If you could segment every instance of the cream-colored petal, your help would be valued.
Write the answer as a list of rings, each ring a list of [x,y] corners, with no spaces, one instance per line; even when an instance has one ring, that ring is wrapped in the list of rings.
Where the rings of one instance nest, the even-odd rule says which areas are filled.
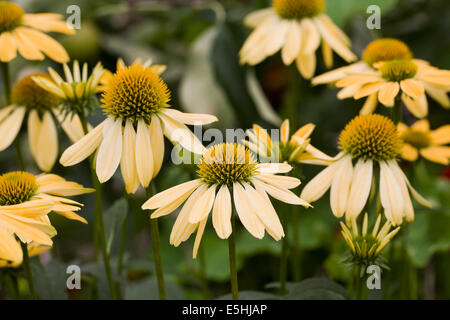
[[[333,55],[333,51],[329,44],[323,39],[322,40],[322,47],[321,45],[322,51],[322,58],[323,56],[324,63],[327,68],[331,68],[333,65],[333,59],[334,61]]]
[[[142,186],[146,188],[150,183],[152,179],[154,170],[153,155],[149,128],[142,118],[138,122],[136,140],[136,146],[135,155],[137,175]]]
[[[375,111],[378,101],[378,97],[377,93],[375,93],[368,96],[360,112],[361,115],[365,115],[373,113]]]
[[[406,183],[412,195],[416,201],[426,207],[431,208],[432,206],[432,204],[417,192],[412,186],[405,174],[402,170],[398,171],[403,175],[405,183]]]
[[[335,69],[317,76],[312,79],[312,84],[315,85],[330,83],[337,81],[345,77],[353,72],[357,73],[364,70],[370,67],[364,62],[357,62],[347,66]]]
[[[307,54],[302,54],[304,53],[299,54],[297,58],[296,59],[296,65],[298,69],[301,74],[305,79],[309,79],[312,78],[315,72],[316,66],[316,56],[314,52],[313,53]]]
[[[16,215],[28,218],[34,218],[42,216],[47,214],[51,212],[54,207],[54,205],[51,201],[47,200],[35,199],[37,200],[32,200],[24,202],[20,204],[14,205],[6,205],[0,207],[0,214],[5,213],[13,215]]]
[[[428,134],[428,133],[430,130],[430,125],[428,120],[426,119],[421,119],[423,120],[419,120],[413,123],[411,126],[412,129],[415,130],[421,131]]]
[[[232,209],[231,196],[228,188],[226,185],[222,185],[217,193],[213,209],[212,218],[213,226],[219,238],[223,239],[227,239],[230,235],[232,231],[231,218],[232,213]]]
[[[164,157],[164,137],[162,127],[159,119],[157,116],[153,116],[151,120],[150,129],[149,127],[150,134],[150,138],[152,147],[153,161],[153,179],[158,174],[162,166],[163,161]]]
[[[13,233],[7,231],[6,228],[0,228],[0,259],[20,263],[22,262],[23,257],[21,248]]]
[[[261,173],[273,173],[271,174],[278,173],[287,173],[291,171],[292,170],[292,166],[286,163],[259,163],[256,170]]]
[[[58,154],[58,135],[56,127],[52,116],[50,112],[45,112],[42,120],[35,131],[37,135],[36,137],[29,137],[30,147],[32,144],[31,150],[38,166],[42,171],[47,172],[51,171],[56,161]]]
[[[391,160],[387,162],[387,163],[393,174],[395,179],[399,186],[401,191],[404,204],[403,212],[403,216],[410,222],[414,220],[414,210],[411,199],[409,195],[407,186],[405,182],[400,168],[395,160]]]
[[[189,113],[184,113],[180,111],[174,109],[168,108],[164,108],[160,110],[162,113],[179,122],[190,125],[204,125],[212,123],[218,121],[218,119],[216,116],[207,114]]]
[[[398,93],[399,93],[400,87],[398,83],[396,82],[389,82],[384,85],[384,86],[380,88],[378,95],[378,100],[384,105],[388,107],[393,107],[394,105],[394,100]]]
[[[103,183],[109,180],[113,175],[118,167],[119,166],[122,154],[122,145],[123,141],[122,132],[122,120],[115,120],[111,125],[108,130],[104,130],[103,139],[98,151],[96,166],[96,171],[99,181]]]
[[[199,187],[202,183],[200,179],[195,179],[197,180],[192,180],[173,187],[166,190],[158,193],[149,199],[142,205],[142,209],[146,210],[150,210],[160,208],[166,206],[176,199],[182,196],[187,192],[192,191]]]
[[[69,116],[71,115],[64,116],[61,112],[55,112],[55,116],[56,116],[62,128],[72,143],[74,143],[81,139],[85,135],[84,132],[82,124],[78,115]],[[88,123],[88,130],[90,131],[92,128]]]
[[[311,203],[321,198],[330,187],[334,176],[339,168],[341,161],[344,161],[344,158],[329,165],[311,180],[306,184],[301,193],[300,197],[306,201]]]
[[[401,188],[392,170],[385,161],[379,161],[380,169],[380,197],[381,203],[385,211],[389,212],[389,217],[393,225],[401,225],[403,218],[403,213],[405,204],[405,200],[402,193]]]
[[[21,56],[28,60],[43,60],[45,57],[40,51],[23,33],[19,32],[15,31],[13,31],[14,36],[16,45],[19,52]]]
[[[289,28],[290,24],[289,22],[284,20],[278,19],[278,21],[272,25],[272,28],[270,28],[266,36],[264,46],[265,55],[270,56],[274,54],[281,49],[286,40],[286,35]]]
[[[103,133],[102,133],[106,120],[105,120],[81,139],[64,151],[60,159],[60,163],[64,166],[71,166],[77,164],[85,159],[95,151],[100,144],[103,138]]]
[[[346,61],[349,62],[355,61],[357,58],[355,54],[348,48],[345,42],[341,40],[337,34],[335,34],[334,30],[329,28],[328,25],[329,21],[325,21],[321,18],[323,15],[317,18],[313,19],[322,37],[333,50]]]
[[[282,48],[281,54],[284,65],[290,65],[295,59],[299,55],[301,47],[302,41],[302,30],[300,26],[296,20],[291,20],[286,36],[286,39]]]
[[[360,89],[355,92],[354,97],[355,99],[359,99],[371,95],[380,91],[380,89],[386,85],[386,81],[377,81],[369,83],[368,83],[361,87],[360,88]]]
[[[255,28],[267,18],[273,16],[274,14],[273,8],[269,7],[264,9],[254,11],[247,15],[244,19],[244,23],[246,26]]]
[[[450,162],[450,147],[440,146],[430,146],[432,147],[425,148],[420,150],[420,154],[425,158],[430,161],[438,163],[444,165],[448,165]]]
[[[426,97],[426,95],[422,95],[421,97],[417,99],[413,99],[413,98],[406,95],[407,94],[402,94],[402,100],[405,105],[408,109],[414,116],[418,118],[422,118],[426,116],[428,113],[428,103]]]
[[[16,46],[16,42],[13,35],[9,32],[1,32],[0,35],[0,61],[3,62],[8,62],[15,58],[17,54]]]
[[[193,259],[195,259],[197,255],[198,251],[205,228],[207,221],[207,217],[200,222],[199,221],[196,237],[194,242],[193,253]]]
[[[135,156],[136,152],[135,148],[136,140],[136,133],[134,129],[133,124],[131,120],[127,120],[125,124],[123,135],[123,147],[120,164],[121,172],[123,178],[125,183],[127,193],[130,194],[135,193],[139,186],[139,181],[137,173]]]
[[[351,157],[344,157],[339,167],[334,176],[331,184],[330,195],[330,202],[332,211],[335,216],[339,218],[343,216],[347,208],[347,204],[350,192],[350,189],[353,176],[353,168],[352,161]]]
[[[318,30],[312,19],[308,18],[303,18],[300,24],[302,32],[302,41],[301,54],[310,56],[314,55],[315,58],[315,52],[319,46],[321,38]]]
[[[425,92],[424,86],[417,80],[413,79],[405,79],[407,80],[403,80],[400,82],[400,86],[403,92],[409,96],[416,99],[422,96]]]
[[[291,189],[295,188],[300,185],[301,181],[297,178],[288,176],[282,176],[271,174],[263,174],[263,173],[256,176],[255,175],[255,179],[261,180],[263,182],[280,188]]]
[[[441,127],[437,129],[430,132],[430,135],[434,144],[438,145],[442,145],[450,143],[450,124],[442,126]]]
[[[424,84],[427,94],[445,108],[450,108],[450,100],[446,90],[443,90],[432,86],[427,84]]]
[[[401,149],[401,154],[402,158],[408,161],[410,161],[412,162],[417,160],[418,156],[418,150],[409,144],[405,143],[404,143]]]
[[[207,218],[209,213],[213,207],[215,196],[216,185],[209,186],[203,185],[198,188],[201,189],[205,189],[204,193],[199,197],[197,201],[193,207],[189,217],[189,223],[193,224],[198,223]]]
[[[259,181],[255,179],[251,182],[256,186],[257,186],[278,200],[283,202],[295,205],[301,205],[306,207],[310,207],[311,205],[307,202],[298,196],[296,195],[291,191],[287,189],[281,188],[265,183]]]
[[[203,154],[205,148],[196,136],[183,124],[165,115],[160,114],[159,117],[162,122],[163,126],[163,131],[166,136],[173,142],[179,143],[182,147],[194,153],[199,154]]]
[[[363,209],[366,203],[369,196],[372,183],[373,167],[373,161],[369,159],[365,161],[361,159],[359,159],[354,168],[348,201],[347,203],[346,218],[351,219],[356,219]]]
[[[241,222],[248,231],[255,237],[261,239],[264,237],[265,227],[263,223],[255,213],[250,204],[249,204],[245,195],[245,191],[242,186],[238,183],[234,183],[233,188],[233,195],[235,207],[238,215]]]
[[[289,119],[285,119],[280,127],[280,140],[282,143],[286,143],[289,141],[290,127],[289,123]]]
[[[14,111],[5,119],[0,123],[0,151],[4,150],[10,146],[18,134],[20,130],[26,110],[24,107],[19,107],[14,109]]]

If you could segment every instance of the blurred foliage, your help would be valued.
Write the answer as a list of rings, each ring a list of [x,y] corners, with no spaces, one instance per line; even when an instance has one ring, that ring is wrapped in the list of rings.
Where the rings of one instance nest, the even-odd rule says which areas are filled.
[[[76,3],[82,10],[82,27],[74,37],[58,36],[72,57],[94,64],[98,61],[114,72],[117,57],[122,57],[129,63],[138,57],[169,66],[163,76],[173,93],[172,105],[190,112],[215,113],[220,119],[215,128],[248,128],[255,122],[271,128],[280,124],[275,114],[291,119],[291,128],[310,122],[317,124],[311,140],[315,146],[331,155],[337,154],[336,143],[338,132],[359,111],[360,101],[336,99],[336,90],[323,86],[313,87],[299,76],[294,67],[283,67],[278,53],[254,68],[239,65],[238,52],[249,31],[241,22],[247,13],[270,4],[270,0],[178,1],[153,1],[23,0],[23,4],[29,11],[66,13],[67,6]],[[395,290],[404,266],[404,258],[396,256],[396,247],[406,245],[411,263],[418,268],[418,298],[450,298],[450,183],[441,167],[424,161],[414,165],[403,163],[416,188],[433,201],[434,209],[417,209],[415,222],[410,224],[388,250],[392,263],[391,278],[394,284],[389,290]],[[409,43],[416,57],[428,60],[437,67],[450,69],[450,2],[446,0],[377,0],[382,12],[382,30],[369,30],[364,26],[367,16],[365,9],[374,1],[352,0],[327,0],[327,12],[351,38],[354,50],[359,56],[366,44],[376,37],[397,37]],[[41,256],[41,264],[36,258],[33,265],[38,293],[42,298],[59,299],[66,297],[74,299],[108,298],[108,288],[101,263],[94,260],[94,249],[92,245],[93,195],[78,198],[85,206],[81,212],[89,222],[88,226],[53,216],[52,220],[58,231],[54,250]],[[130,197],[129,205],[122,199],[124,187],[119,174],[104,186],[105,221],[109,245],[113,259],[113,270],[117,270],[122,235],[125,234],[123,269],[122,273],[115,272],[115,280],[121,288],[122,296],[128,299],[157,299],[157,293],[152,260],[148,215],[139,209],[145,198],[143,190]],[[300,214],[300,237],[302,278],[323,277],[290,284],[287,299],[349,299],[348,293],[339,285],[323,278],[331,278],[345,286],[350,274],[341,261],[346,248],[339,233],[338,220],[331,214],[327,195],[311,209],[300,209],[292,214]],[[191,258],[193,241],[189,240],[178,248],[171,247],[168,241],[175,214],[160,219],[162,250],[169,298],[227,298],[229,273],[227,243],[216,236],[209,222],[196,261]],[[270,284],[278,278],[280,244],[267,236],[261,241],[238,229],[237,249],[241,299],[279,299]],[[157,190],[163,190],[189,179],[196,168],[171,165],[167,151],[165,165],[156,180]],[[84,163],[70,168],[55,166],[55,173],[88,186],[90,182],[88,165]],[[80,264],[83,276],[82,291],[64,291],[66,275],[65,268],[70,264]],[[449,122],[449,113],[430,100],[430,120],[433,128]],[[16,169],[15,155],[11,148],[1,154],[0,165],[4,171]],[[304,182],[312,178],[321,168],[306,165],[301,168]],[[29,64],[19,57],[13,64],[13,76]],[[98,123],[103,117],[100,110],[89,118],[92,123]],[[53,62],[31,63],[43,70]],[[326,70],[320,57],[317,75]],[[70,144],[61,134],[60,141],[63,149]],[[335,67],[345,65],[344,61],[335,56]],[[33,162],[29,151],[25,156],[30,167]],[[27,145],[25,132],[22,132],[23,146]],[[411,115],[406,115],[406,123],[414,121]],[[287,230],[290,238],[294,230]],[[293,276],[291,271],[288,276],[289,282]]]

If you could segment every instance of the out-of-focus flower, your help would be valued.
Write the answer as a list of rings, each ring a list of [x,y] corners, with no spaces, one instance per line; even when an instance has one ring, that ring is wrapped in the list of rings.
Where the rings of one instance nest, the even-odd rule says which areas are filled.
[[[0,259],[15,262],[21,262],[22,254],[20,245],[17,241],[16,236],[21,242],[29,244],[34,242],[38,245],[47,246],[52,246],[52,237],[56,235],[56,229],[51,225],[48,215],[52,211],[69,219],[87,223],[84,218],[74,212],[80,210],[81,204],[65,197],[92,192],[92,189],[88,189],[74,182],[70,182],[54,174],[44,174],[36,176],[27,172],[18,171],[6,173],[0,176]]]
[[[64,152],[60,160],[61,164],[68,166],[74,165],[84,160],[97,149],[96,172],[100,182],[104,183],[110,179],[120,164],[122,174],[128,193],[134,193],[140,185],[147,187],[152,179],[157,175],[162,165],[164,153],[164,135],[191,152],[201,154],[204,150],[204,146],[185,124],[208,124],[218,120],[215,116],[204,114],[193,114],[185,113],[169,108],[170,92],[165,82],[151,69],[138,62],[131,66],[120,68],[107,83],[102,96],[102,108],[107,117],[104,121]]]
[[[363,209],[369,197],[375,175],[372,169],[380,167],[379,195],[386,217],[394,225],[401,225],[404,217],[411,222],[414,218],[414,210],[408,189],[416,200],[423,205],[430,207],[430,203],[421,196],[411,185],[409,181],[397,163],[397,158],[400,154],[402,145],[396,127],[392,121],[386,117],[376,114],[358,116],[346,125],[339,138],[339,144],[342,151],[336,158],[338,159],[323,170],[306,185],[301,193],[301,197],[310,203],[322,197],[331,186],[330,203],[333,214],[339,218],[345,214],[347,222],[357,218]]]
[[[48,70],[51,78],[35,76],[33,79],[39,86],[61,99],[61,112],[59,116],[61,122],[67,118],[79,122],[78,114],[85,115],[92,111],[98,104],[96,93],[100,90],[99,83],[105,72],[100,62],[96,64],[90,75],[88,73],[88,64],[84,63],[81,70],[78,61],[74,61],[73,66],[73,73],[67,64],[63,65],[65,80],[53,69],[49,66]]]
[[[401,227],[398,227],[391,231],[392,225],[390,221],[387,221],[380,229],[381,219],[381,215],[378,215],[376,222],[371,233],[368,233],[368,216],[366,212],[360,232],[355,219],[351,220],[350,228],[346,226],[343,222],[340,222],[342,228],[341,232],[347,244],[351,250],[352,257],[348,262],[364,267],[375,265],[384,266],[384,262],[381,256],[382,251],[390,241],[399,231]]]
[[[290,137],[289,119],[285,119],[281,126],[279,132],[278,140],[273,140],[266,130],[257,125],[253,125],[253,130],[246,130],[250,141],[242,141],[248,148],[263,158],[268,159],[272,162],[304,163],[320,165],[328,165],[333,159],[314,147],[310,143],[310,137],[316,125],[310,123],[305,125],[300,128]]]
[[[20,242],[4,228],[0,228],[0,242],[4,245],[0,245],[0,268],[14,268],[19,267],[22,263],[23,258],[22,251],[20,247]],[[46,251],[50,250],[53,246],[42,245],[33,241],[27,244],[28,253],[29,257],[37,256]],[[17,246],[19,247],[19,251],[17,251]],[[7,260],[9,259],[17,259],[15,260]],[[13,252],[13,255],[10,253]]]
[[[428,120],[418,120],[410,128],[403,123],[399,123],[397,127],[401,138],[404,143],[401,152],[402,158],[408,161],[416,161],[419,154],[423,157],[430,161],[446,165],[448,165],[450,161],[450,147],[445,145],[450,143],[450,125],[446,125],[434,130],[430,130],[430,125]]]
[[[28,60],[43,60],[46,54],[50,58],[60,63],[64,63],[69,61],[69,56],[63,46],[59,44],[56,40],[45,34],[45,32],[56,32],[66,34],[73,34],[75,31],[67,25],[60,14],[50,13],[27,14],[19,5],[6,1],[0,1],[0,61],[5,62],[9,62],[17,56],[17,50],[22,57]]]
[[[21,128],[25,117],[27,117],[28,131],[28,138],[31,152],[39,168],[43,171],[49,172],[53,167],[58,155],[58,134],[54,119],[55,116],[60,122],[64,131],[73,142],[83,136],[83,132],[81,124],[78,118],[66,119],[62,116],[61,105],[61,98],[43,89],[33,81],[34,77],[46,78],[49,83],[52,80],[45,74],[32,74],[22,78],[12,89],[11,99],[12,103],[7,107],[0,109],[0,135],[2,138],[0,142],[0,152],[9,147],[16,138]]]
[[[245,24],[255,29],[245,42],[240,52],[240,62],[255,65],[280,50],[284,65],[289,65],[295,60],[298,69],[304,78],[309,79],[314,75],[316,67],[316,51],[322,43],[322,52],[326,66],[330,68],[333,64],[333,50],[347,62],[354,62],[357,58],[350,49],[350,40],[333,22],[324,12],[325,6],[325,0],[274,0],[272,7],[256,11],[248,15],[245,19]]]
[[[209,214],[212,209],[212,222],[218,236],[223,239],[228,238],[233,231],[231,222],[233,197],[235,209],[240,220],[244,226],[255,238],[262,239],[266,230],[276,240],[280,240],[285,234],[276,212],[271,203],[268,194],[281,201],[295,205],[311,206],[289,190],[296,187],[300,184],[300,180],[293,177],[276,175],[276,173],[288,173],[292,167],[287,164],[271,163],[259,164],[246,146],[230,143],[222,143],[208,148],[203,155],[197,173],[199,178],[179,185],[159,193],[150,198],[141,208],[149,210],[157,209],[150,218],[156,218],[169,214],[174,211],[187,199],[177,218],[172,230],[170,238],[170,243],[175,246],[188,239],[193,232],[197,231],[192,257],[196,256]]]
[[[342,88],[338,93],[337,98],[342,99],[353,97],[354,99],[367,98],[361,110],[361,114],[368,114],[373,112],[379,102],[388,107],[393,107],[396,100],[401,100],[412,114],[419,118],[425,117],[428,112],[427,94],[444,107],[449,109],[450,101],[446,93],[450,91],[450,71],[430,66],[428,62],[412,58],[412,54],[407,45],[396,39],[386,38],[373,41],[367,46],[363,54],[362,61],[331,71],[316,77],[311,81],[315,85],[329,83],[335,83],[336,87]]]

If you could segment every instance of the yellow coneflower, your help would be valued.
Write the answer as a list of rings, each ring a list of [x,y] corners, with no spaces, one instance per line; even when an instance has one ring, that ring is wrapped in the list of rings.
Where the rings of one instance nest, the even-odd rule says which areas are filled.
[[[378,216],[371,233],[368,233],[368,216],[366,212],[360,232],[355,219],[351,220],[350,228],[346,226],[343,222],[340,222],[342,228],[341,232],[347,244],[351,250],[352,258],[349,262],[362,266],[379,265],[383,266],[384,264],[380,257],[382,250],[388,245],[391,240],[399,231],[401,227],[398,227],[391,231],[392,225],[390,221],[387,221],[380,229],[381,223],[381,215]]]
[[[324,60],[327,67],[331,67],[333,63],[333,50],[347,62],[352,62],[357,58],[350,49],[350,40],[333,22],[324,12],[325,0],[273,0],[272,7],[256,11],[248,15],[244,21],[246,25],[255,29],[245,42],[240,52],[241,63],[247,63],[251,65],[257,64],[280,50],[284,65],[290,65],[295,59],[297,68],[304,78],[309,79],[314,75],[316,67],[316,51],[321,43]]]
[[[75,31],[67,25],[60,14],[50,13],[27,14],[19,5],[6,1],[0,1],[0,62],[8,62],[15,58],[18,51],[22,57],[28,60],[43,60],[46,54],[50,58],[58,62],[63,63],[69,61],[69,56],[63,46],[49,36],[44,32],[56,32],[66,34],[73,34]]]
[[[376,163],[380,167],[379,195],[386,217],[394,225],[401,225],[404,216],[407,221],[412,221],[414,217],[414,210],[408,190],[409,189],[415,199],[420,203],[426,206],[431,206],[429,202],[419,195],[411,185],[406,176],[400,168],[397,162],[397,158],[400,154],[402,145],[396,127],[392,121],[386,117],[376,114],[358,116],[348,123],[340,135],[339,144],[342,152],[338,155],[338,159],[322,171],[305,186],[301,194],[302,198],[309,202],[317,201],[331,186],[330,197],[330,203],[333,214],[339,218],[345,214],[347,221],[357,218],[366,204],[372,187],[374,174],[373,169]]]
[[[6,173],[0,176],[0,231],[2,240],[0,247],[0,259],[16,262],[22,260],[20,245],[18,245],[14,235],[22,242],[27,244],[33,241],[40,245],[47,246],[52,246],[52,237],[56,235],[56,229],[51,225],[48,215],[51,211],[70,219],[86,223],[84,218],[74,212],[80,210],[81,204],[65,197],[92,192],[92,189],[88,189],[74,182],[68,181],[54,174],[44,174],[36,176],[27,172],[18,171]]]
[[[363,53],[362,60],[354,64],[331,71],[314,78],[311,83],[316,84],[333,83],[341,89],[337,96],[340,100],[351,97],[355,99],[367,97],[360,114],[368,114],[374,112],[378,102],[389,108],[394,106],[396,98],[400,98],[411,113],[418,118],[424,118],[428,112],[428,103],[425,92],[444,107],[449,109],[450,101],[446,93],[450,91],[450,71],[430,66],[428,62],[413,58],[411,51],[406,44],[396,39],[386,38],[373,41],[368,45]]]
[[[246,130],[250,140],[242,142],[251,150],[263,158],[269,159],[273,162],[304,163],[320,165],[328,165],[333,159],[322,152],[310,144],[310,137],[316,125],[310,123],[305,125],[300,128],[290,137],[290,129],[289,120],[285,119],[280,128],[280,132],[279,141],[273,141],[271,137],[265,129],[257,125],[253,125],[253,130]]]
[[[445,145],[450,143],[450,125],[446,125],[434,130],[430,130],[430,125],[428,120],[418,120],[410,127],[400,122],[397,127],[401,138],[404,142],[401,153],[402,158],[408,161],[413,161],[417,160],[419,153],[423,157],[430,161],[446,165],[450,164],[450,146]]]
[[[28,132],[28,138],[31,152],[39,168],[43,171],[50,172],[56,161],[58,154],[58,135],[54,117],[60,120],[63,129],[70,139],[74,142],[84,135],[78,118],[68,119],[63,119],[61,108],[61,99],[57,96],[43,89],[32,80],[35,77],[47,78],[47,81],[51,81],[47,74],[38,73],[26,76],[19,80],[12,89],[11,99],[12,104],[4,108],[0,109],[0,135],[2,138],[0,142],[0,152],[9,147],[16,138],[21,128],[25,117],[27,116]]]
[[[281,201],[295,205],[310,206],[307,202],[297,196],[289,190],[298,186],[301,182],[297,178],[285,176],[277,176],[276,173],[285,173],[290,171],[292,167],[287,164],[270,163],[261,164],[257,162],[254,156],[245,146],[231,143],[222,143],[208,148],[202,156],[197,173],[199,178],[176,186],[154,195],[141,207],[146,210],[158,209],[150,216],[156,218],[172,213],[187,199],[173,227],[170,238],[170,243],[175,246],[188,239],[193,232],[197,231],[193,253],[195,259],[210,211],[212,210],[212,222],[218,236],[223,239],[227,239],[232,232],[231,220],[233,201],[238,216],[243,225],[255,238],[262,239],[266,230],[275,240],[279,240],[285,235],[277,214],[270,201],[268,194]]]
[[[88,72],[88,64],[84,63],[81,70],[79,63],[76,59],[73,63],[72,72],[67,63],[63,65],[65,80],[53,69],[49,66],[48,70],[50,77],[42,77],[36,76],[32,78],[39,86],[61,99],[61,111],[58,115],[61,122],[67,125],[71,123],[82,129],[82,125],[78,115],[87,113],[99,104],[96,95],[100,90],[99,83],[105,72],[100,62],[96,64],[90,76]],[[81,131],[82,136],[78,136],[73,141],[77,141],[85,134]]]
[[[141,62],[143,61],[139,58],[134,61],[132,65],[142,64],[143,68],[148,68],[155,73],[159,75],[160,75],[166,70],[166,66],[164,65],[152,65],[152,61],[151,59],[147,59],[144,63]],[[100,81],[100,91],[104,91],[107,87],[110,80],[113,79],[114,75],[111,71],[107,70],[106,70]],[[127,66],[126,65],[122,58],[117,59],[116,68],[116,72],[121,69],[125,68]]]
[[[120,68],[108,83],[106,88],[102,95],[102,108],[108,118],[64,152],[60,160],[61,164],[68,166],[74,165],[85,159],[98,148],[96,164],[96,172],[100,182],[105,182],[110,179],[120,164],[122,174],[128,193],[134,193],[140,185],[147,187],[152,179],[157,175],[162,165],[164,153],[164,135],[173,141],[192,152],[202,154],[204,147],[196,136],[184,124],[208,124],[218,120],[215,116],[203,114],[188,114],[169,108],[170,92],[164,81],[152,70],[137,63],[128,67]]]

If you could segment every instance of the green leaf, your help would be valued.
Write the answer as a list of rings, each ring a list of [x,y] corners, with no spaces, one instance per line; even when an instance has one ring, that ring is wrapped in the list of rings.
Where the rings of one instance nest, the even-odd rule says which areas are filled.
[[[105,234],[107,245],[107,250],[109,254],[116,234],[120,234],[120,231],[123,223],[126,218],[128,210],[128,202],[122,198],[116,201],[115,201],[113,205],[104,212],[104,220]]]
[[[328,279],[322,278],[311,278],[303,281],[293,286],[288,294],[284,296],[284,299],[293,300],[347,300],[351,298],[347,291],[340,285]]]
[[[127,284],[125,298],[127,300],[159,300],[158,286],[156,278],[151,277],[141,281],[129,283]],[[180,300],[185,298],[182,289],[174,282],[166,279],[165,284],[166,288],[167,298],[173,300]]]
[[[66,272],[66,267],[60,260],[53,258],[53,259],[44,265],[43,265],[33,258],[31,265],[35,287],[36,290],[40,299],[47,300],[56,300],[67,299],[67,287],[66,283],[68,275]]]

